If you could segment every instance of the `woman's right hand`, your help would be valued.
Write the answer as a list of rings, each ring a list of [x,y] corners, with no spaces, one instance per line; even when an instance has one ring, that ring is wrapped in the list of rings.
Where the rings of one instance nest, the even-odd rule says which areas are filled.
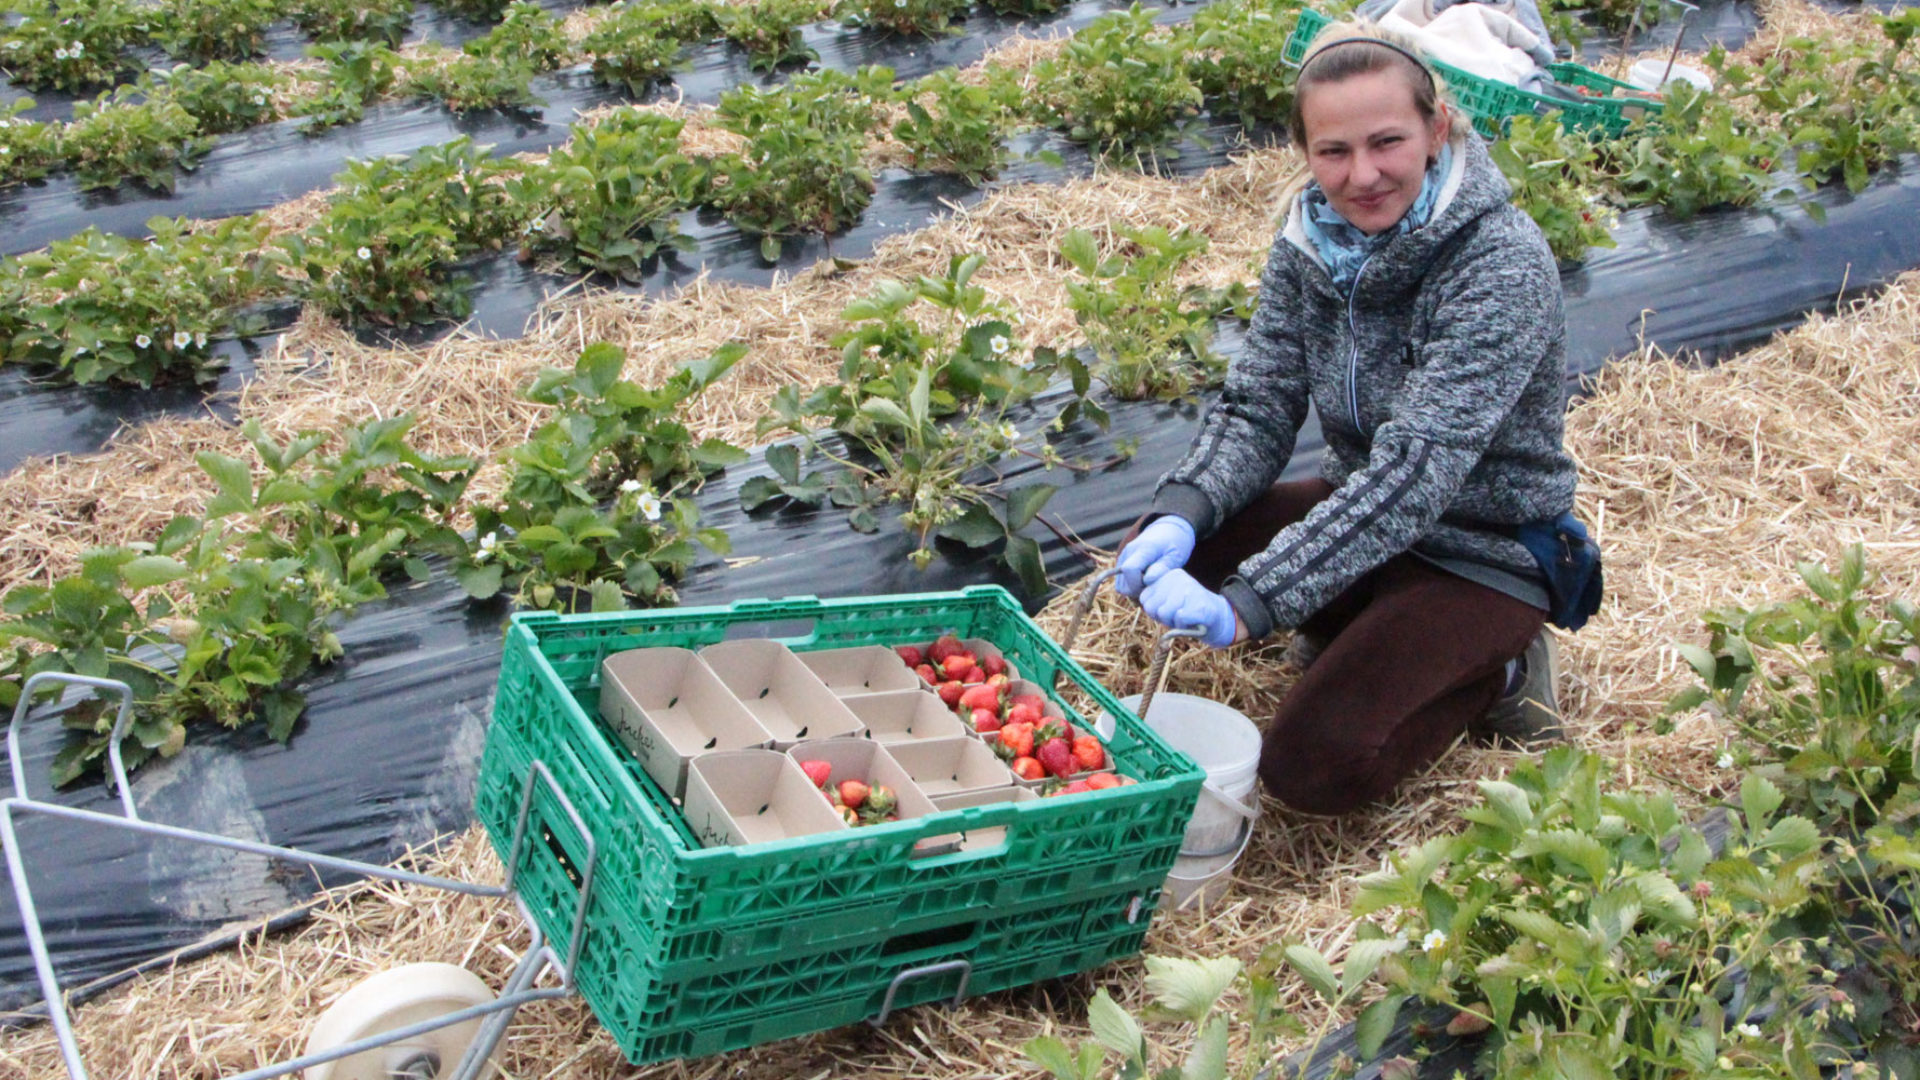
[[[1153,584],[1168,572],[1184,568],[1193,551],[1197,538],[1193,526],[1178,515],[1165,515],[1152,521],[1120,552],[1116,565],[1119,572],[1116,588],[1122,595],[1137,600],[1144,588]]]

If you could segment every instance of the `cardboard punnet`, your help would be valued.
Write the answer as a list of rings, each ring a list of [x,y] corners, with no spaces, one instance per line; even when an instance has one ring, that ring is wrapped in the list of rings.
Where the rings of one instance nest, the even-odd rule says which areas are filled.
[[[874,645],[812,651],[797,653],[798,658],[824,682],[833,693],[844,698],[875,693],[921,689],[925,684],[918,674],[904,665],[900,656],[889,647]]]
[[[960,735],[949,739],[893,744],[888,748],[901,766],[929,798],[1013,786],[1016,778],[1009,768],[980,740]]]
[[[784,750],[800,741],[861,734],[862,724],[806,665],[786,645],[770,640],[744,639],[717,643],[703,648],[699,654],[721,681],[773,737],[775,749]]]
[[[709,753],[694,759],[689,767],[683,811],[690,828],[704,846],[743,845],[848,829],[846,822],[789,755],[773,750],[757,749]]]
[[[893,790],[898,800],[897,817],[902,820],[930,815],[937,812],[932,802],[883,745],[866,739],[830,739],[804,742],[789,749],[787,753],[797,762],[817,760],[826,762],[832,767],[828,785],[835,786],[847,779],[859,780],[872,786],[885,785]],[[920,843],[916,849],[925,852],[931,845],[952,845],[948,838],[935,837]]]
[[[870,739],[888,745],[924,740],[966,737],[969,726],[945,706],[937,696],[918,688],[885,693],[865,694],[843,699],[844,704],[863,724]]]
[[[933,800],[936,806],[942,812],[1008,801],[1025,801],[1039,798],[1038,793],[1032,788],[1024,786],[1007,786],[939,796]],[[960,850],[975,851],[995,847],[1005,843],[1008,829],[1004,826],[962,830],[958,846]]]
[[[771,747],[774,739],[696,654],[678,647],[654,647],[609,654],[601,663],[600,713],[647,772],[674,799],[684,796],[688,760],[696,755],[716,751]]]

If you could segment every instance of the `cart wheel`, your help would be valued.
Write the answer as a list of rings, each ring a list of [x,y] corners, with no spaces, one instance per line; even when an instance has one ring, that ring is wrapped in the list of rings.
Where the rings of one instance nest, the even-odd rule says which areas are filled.
[[[460,966],[442,963],[415,963],[383,971],[356,984],[321,1015],[307,1041],[306,1054],[317,1053],[493,1000],[496,995],[482,980]],[[303,1080],[427,1080],[450,1075],[478,1033],[480,1018],[419,1034],[404,1041],[306,1068]]]

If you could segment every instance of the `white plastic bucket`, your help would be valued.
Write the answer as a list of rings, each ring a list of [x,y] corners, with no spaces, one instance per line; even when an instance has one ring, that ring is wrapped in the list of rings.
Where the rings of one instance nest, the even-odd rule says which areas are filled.
[[[1222,882],[1248,843],[1258,811],[1257,768],[1261,747],[1261,732],[1244,714],[1223,704],[1192,695],[1162,692],[1153,696],[1145,723],[1170,745],[1194,760],[1207,774],[1180,853],[1166,882],[1177,906],[1184,906],[1213,882]],[[1112,717],[1102,713],[1095,725],[1102,736],[1110,739],[1114,727]],[[1138,709],[1140,695],[1120,699],[1129,709]]]
[[[1631,67],[1627,81],[1633,86],[1643,90],[1656,91],[1663,90],[1666,84],[1676,82],[1688,82],[1703,93],[1713,90],[1712,77],[1706,72],[1687,65],[1675,63],[1668,73],[1668,60],[1659,58],[1649,58],[1635,62]]]

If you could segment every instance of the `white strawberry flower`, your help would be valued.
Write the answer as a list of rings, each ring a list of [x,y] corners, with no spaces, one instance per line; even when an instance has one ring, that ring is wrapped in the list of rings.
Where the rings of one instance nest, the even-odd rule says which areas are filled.
[[[193,335],[189,332],[183,330],[175,332],[172,339],[175,349],[184,349],[193,343]]]
[[[619,490],[624,493],[632,493],[641,490],[643,485],[636,479],[631,478],[622,482],[619,486]]]
[[[1436,928],[1429,931],[1423,938],[1421,944],[1423,951],[1431,953],[1443,948],[1447,942],[1447,935],[1442,931]]]
[[[78,58],[85,52],[82,43],[75,41],[69,44],[68,51],[73,58]]]
[[[483,563],[493,555],[497,546],[497,533],[490,532],[479,539],[478,548],[473,557],[476,563]]]
[[[1018,429],[1012,423],[1008,422],[1000,425],[997,430],[1000,437],[1009,442],[1013,442],[1018,440],[1020,436]]]
[[[62,61],[67,60],[69,57],[67,50],[63,48],[56,48],[55,53],[55,58]]]
[[[137,347],[141,349],[146,349],[152,344],[152,340],[147,334],[137,334],[134,340]]]
[[[661,515],[662,501],[653,491],[644,491],[639,496],[637,502],[639,510],[648,521],[658,521]]]
[[[356,253],[357,257],[363,261],[369,261],[372,257],[371,249],[363,245],[357,249]]]
[[[997,355],[1003,355],[1009,350],[1011,343],[1009,339],[1004,335],[994,335],[990,340],[990,348],[993,353]]]
[[[1759,1039],[1762,1035],[1762,1031],[1757,1025],[1750,1023],[1744,1023],[1737,1025],[1735,1030],[1738,1035],[1744,1038],[1753,1039]]]
[[[1716,760],[1715,764],[1717,768],[1724,770],[1731,769],[1735,764],[1733,756],[1730,752],[1722,752]]]

